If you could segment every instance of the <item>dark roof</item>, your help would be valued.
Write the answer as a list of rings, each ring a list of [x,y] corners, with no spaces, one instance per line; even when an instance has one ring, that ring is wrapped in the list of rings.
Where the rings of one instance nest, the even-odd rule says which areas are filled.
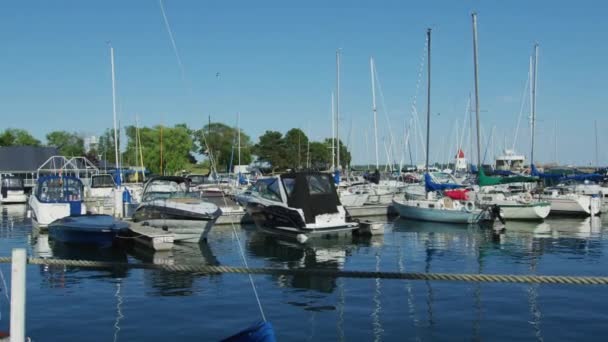
[[[45,162],[51,157],[55,155],[59,155],[58,149],[54,147],[15,146],[5,146],[0,148],[0,172],[34,172]]]

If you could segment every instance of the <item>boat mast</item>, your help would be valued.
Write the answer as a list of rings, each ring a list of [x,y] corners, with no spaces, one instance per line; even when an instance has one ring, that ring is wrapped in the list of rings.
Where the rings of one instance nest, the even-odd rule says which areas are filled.
[[[237,115],[237,125],[238,143],[238,158],[239,172],[240,174],[241,156],[241,139],[240,120],[240,112],[238,112]]]
[[[598,158],[598,143],[597,124],[597,120],[594,121],[595,139],[595,167],[597,168],[599,167]]]
[[[336,122],[335,117],[335,109],[334,92],[332,92],[331,95],[331,102],[332,124],[332,137],[331,142],[332,140],[331,153],[332,158],[331,165],[331,169],[332,173],[334,171],[336,166],[335,161],[335,153],[336,137],[335,132],[336,134],[335,125]]]
[[[478,173],[481,168],[480,131],[480,117],[479,94],[478,67],[478,58],[477,35],[477,14],[473,11],[472,16],[473,32],[474,66],[475,90],[475,101],[476,123],[477,149],[477,159]]]
[[[532,79],[532,90],[531,105],[532,109],[531,128],[531,164],[535,163],[534,162],[535,134],[536,114],[536,103],[537,81],[537,73],[538,51],[538,47],[539,47],[538,43],[534,43],[534,57],[532,65],[533,66],[533,70],[531,75]]]
[[[116,104],[115,73],[114,52],[113,48],[110,44],[111,64],[111,69],[112,91],[112,95],[113,117],[114,139],[115,151],[115,163],[119,172],[119,181],[122,181],[122,172],[120,172],[120,169],[118,153],[119,148],[118,145],[117,117]]]
[[[341,147],[340,140],[339,128],[340,114],[340,49],[337,49],[336,54],[336,113],[336,135],[337,143],[336,141],[337,149],[336,158],[338,171],[341,169],[340,156],[340,151]]]
[[[426,149],[426,153],[425,170],[428,174],[429,170],[429,159],[430,151],[429,147],[430,143],[430,137],[431,99],[431,28],[428,28],[427,31],[427,120]]]
[[[375,88],[375,67],[373,57],[370,57],[371,84],[372,86],[372,106],[374,126],[375,151],[376,169],[379,169],[378,145],[377,119],[376,95]]]

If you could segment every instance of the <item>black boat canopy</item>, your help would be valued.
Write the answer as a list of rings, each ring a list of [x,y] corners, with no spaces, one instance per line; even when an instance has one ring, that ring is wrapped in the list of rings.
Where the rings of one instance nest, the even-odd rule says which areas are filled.
[[[340,203],[333,179],[330,174],[318,172],[297,172],[280,175],[287,195],[287,204],[289,207],[302,209],[304,213],[306,223],[314,223],[316,215],[337,213]]]

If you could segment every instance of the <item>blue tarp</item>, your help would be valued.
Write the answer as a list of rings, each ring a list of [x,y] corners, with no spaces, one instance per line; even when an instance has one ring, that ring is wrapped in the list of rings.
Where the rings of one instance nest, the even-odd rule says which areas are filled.
[[[427,173],[425,173],[425,188],[427,192],[438,191],[448,190],[462,188],[463,186],[459,184],[448,183],[442,184],[438,183],[434,183],[431,176]]]
[[[581,173],[568,175],[562,174],[540,173],[537,169],[533,163],[531,166],[531,176],[537,176],[544,179],[548,179],[562,181],[583,181],[587,180],[596,181],[600,181],[605,177],[597,173],[591,174],[587,174]]]

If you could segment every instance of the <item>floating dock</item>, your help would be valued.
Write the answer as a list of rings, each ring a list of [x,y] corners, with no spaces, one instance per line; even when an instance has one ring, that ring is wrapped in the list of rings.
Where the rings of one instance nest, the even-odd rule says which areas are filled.
[[[397,215],[397,213],[391,204],[380,204],[378,205],[374,205],[352,206],[346,206],[345,209],[351,217],[356,218],[360,217],[379,216],[392,216]]]
[[[129,222],[130,237],[134,239],[138,243],[156,251],[165,251],[173,249],[174,239],[174,234],[162,231],[161,229],[153,228],[145,226],[140,223]]]

